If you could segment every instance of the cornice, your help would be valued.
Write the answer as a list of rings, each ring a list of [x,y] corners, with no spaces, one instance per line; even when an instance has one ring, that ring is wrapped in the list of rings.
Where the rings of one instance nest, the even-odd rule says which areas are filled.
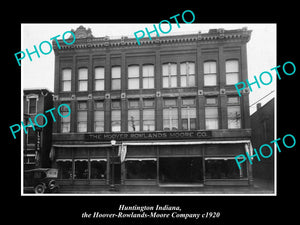
[[[138,44],[135,38],[122,37],[119,39],[110,39],[108,36],[95,38],[91,34],[86,36],[82,35],[76,39],[75,43],[71,45],[66,45],[62,40],[58,40],[61,47],[59,51],[64,50],[80,49],[99,48],[107,49],[108,48],[140,48],[152,46],[172,45],[173,44],[179,45],[183,45],[195,43],[205,43],[228,42],[235,42],[237,41],[247,43],[250,39],[252,31],[245,28],[233,30],[216,29],[212,29],[207,33],[202,33],[200,32],[195,34],[175,35],[156,37],[152,37],[152,41],[147,37],[140,39],[141,45]],[[58,51],[56,44],[53,42],[55,51]]]

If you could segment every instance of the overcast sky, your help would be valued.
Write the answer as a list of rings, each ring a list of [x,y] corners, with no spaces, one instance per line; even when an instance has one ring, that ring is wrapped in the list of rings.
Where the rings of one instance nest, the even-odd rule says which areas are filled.
[[[180,23],[180,29],[176,24],[172,24],[172,29],[168,35],[173,35],[185,33],[198,33],[198,30],[205,34],[210,29],[218,28],[231,29],[238,29],[245,27],[252,31],[251,38],[247,45],[248,75],[249,82],[254,81],[253,75],[258,77],[264,71],[270,71],[273,75],[273,82],[267,86],[261,85],[260,90],[254,84],[253,90],[250,94],[250,105],[251,105],[272,91],[276,89],[276,83],[277,79],[274,71],[269,70],[276,66],[276,24],[243,24],[239,23],[235,24],[188,24]],[[134,33],[147,27],[150,31],[154,24],[86,24],[21,24],[21,47],[20,51],[25,51],[26,47],[30,52],[34,51],[34,44],[37,48],[42,41],[50,41],[50,38],[60,35],[59,40],[65,31],[75,30],[81,25],[87,28],[91,28],[92,33],[94,37],[110,36],[111,38],[115,37],[126,36],[133,37]],[[22,72],[22,88],[46,88],[52,92],[54,89],[54,51],[47,55],[40,54],[40,59],[34,53],[30,62],[27,56],[22,62],[21,70]],[[261,101],[263,105],[276,95],[276,91]],[[249,108],[251,113],[256,110],[255,105]],[[43,45],[44,52],[48,51],[47,45]],[[16,60],[16,67],[18,65]]]

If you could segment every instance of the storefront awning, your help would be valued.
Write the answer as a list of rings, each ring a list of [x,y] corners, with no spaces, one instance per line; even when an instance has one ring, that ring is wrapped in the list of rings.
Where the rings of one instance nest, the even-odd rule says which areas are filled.
[[[181,142],[175,142],[177,141],[169,142],[123,142],[123,145],[132,146],[143,146],[162,145],[192,145],[211,144],[247,144],[251,143],[250,140],[230,140],[226,141],[199,141]]]
[[[55,144],[51,146],[56,147],[71,148],[82,147],[87,148],[91,147],[89,148],[98,147],[112,147],[112,145],[110,144],[96,144],[92,145],[84,144]]]
[[[125,158],[125,161],[157,161],[157,158]]]

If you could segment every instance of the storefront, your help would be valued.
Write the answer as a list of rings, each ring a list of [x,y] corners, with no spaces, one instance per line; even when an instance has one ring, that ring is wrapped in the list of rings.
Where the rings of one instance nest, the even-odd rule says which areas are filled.
[[[115,144],[105,143],[98,141],[104,138],[103,134],[98,136],[84,135],[85,144],[54,144],[55,153],[54,166],[59,169],[59,180],[61,185],[104,185],[108,186],[123,185],[140,185],[165,186],[193,186],[216,185],[251,185],[252,181],[252,169],[250,164],[243,163],[241,171],[237,165],[234,157],[241,154],[245,154],[246,150],[251,156],[250,147],[251,143],[248,139],[232,140],[210,140],[207,138],[192,138],[197,136],[197,132],[181,134],[178,132],[162,132],[158,135],[153,133],[148,133],[149,140],[145,140],[145,135],[142,140],[131,140],[128,133],[126,139],[120,132],[119,137],[115,136],[117,140]],[[190,137],[190,139],[181,138],[181,140],[165,140],[169,135],[181,136],[185,135]],[[153,135],[161,136],[161,138],[151,139]],[[107,136],[107,138],[112,138],[112,136]],[[210,135],[209,132],[204,135]]]

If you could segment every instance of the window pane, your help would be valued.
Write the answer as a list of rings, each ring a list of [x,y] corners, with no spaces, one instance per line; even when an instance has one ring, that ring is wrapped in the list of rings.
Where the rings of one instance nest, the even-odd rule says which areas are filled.
[[[189,62],[188,66],[189,74],[192,75],[190,74],[195,74],[195,63]]]
[[[210,62],[205,62],[204,65],[204,74],[207,74],[216,73],[216,62],[214,61],[208,61]]]
[[[140,122],[139,124],[140,119],[140,115],[139,110],[128,110],[128,131],[139,131],[140,129]]]
[[[111,103],[111,107],[114,108],[120,108],[121,107],[120,102],[121,101],[112,101]]]
[[[154,100],[150,99],[144,99],[143,102],[143,106],[146,107],[154,107]]]
[[[238,73],[227,73],[226,76],[226,84],[229,85],[233,85],[237,83],[238,83],[239,79],[238,78]]]
[[[185,106],[191,106],[195,105],[195,99],[191,98],[186,98],[182,99],[182,105]]]
[[[87,102],[78,102],[78,109],[84,110],[82,109],[87,109]]]
[[[112,78],[120,78],[121,76],[121,67],[117,66],[113,67],[111,69],[111,74]]]
[[[62,72],[62,91],[71,91],[71,69],[63,69]]]
[[[100,90],[104,90],[104,80],[95,80],[95,90],[99,91]]]
[[[154,77],[154,65],[144,65],[143,68],[143,77]]]
[[[154,88],[154,78],[143,78],[143,88],[148,89]]]
[[[139,78],[128,78],[128,89],[139,89]]]
[[[79,91],[87,91],[88,82],[86,81],[79,81]]]
[[[212,119],[206,118],[205,122],[206,128],[207,129],[218,129],[218,119],[216,118],[217,119]]]
[[[97,132],[103,132],[104,130],[104,111],[95,111],[94,114],[94,131]]]
[[[187,64],[185,63],[181,63],[180,66],[180,74],[187,74]]]
[[[162,69],[163,76],[164,75],[168,75],[169,74],[168,65],[169,64],[163,64]]]
[[[240,71],[238,69],[238,60],[227,60],[226,63],[226,73],[236,72]]]
[[[90,166],[91,164],[91,173],[90,178],[93,179],[106,179],[106,163],[107,165],[106,161],[100,161],[91,159]]]
[[[139,106],[139,100],[129,100],[128,103],[128,107],[131,108],[138,108]]]
[[[63,81],[62,84],[62,91],[71,91],[71,81]]]
[[[83,161],[76,160],[75,163],[75,177],[73,178],[78,179],[87,179],[88,177],[88,161],[86,160],[81,160]]]
[[[205,107],[205,123],[206,129],[218,129],[219,125],[218,127],[218,107]]]
[[[205,117],[208,118],[217,118],[218,116],[218,108],[216,107],[205,107]]]
[[[213,97],[207,97],[206,100],[206,104],[213,104],[211,105],[216,104],[217,104],[217,98]]]
[[[169,77],[163,77],[163,86],[164,88],[168,88],[169,86]]]
[[[164,102],[164,106],[168,107],[169,106],[177,106],[177,99],[165,99]]]
[[[140,160],[142,161],[136,160],[127,160],[125,165],[126,167],[126,179],[156,179],[157,175],[157,165],[156,161],[152,160]]]
[[[171,76],[171,81],[170,79],[171,83],[171,86],[169,87],[177,87],[177,77],[175,76]]]
[[[86,132],[87,130],[87,111],[78,111],[77,116],[77,131],[80,132]]]
[[[102,67],[96,67],[95,70],[95,79],[104,79],[104,68]]]
[[[227,103],[232,104],[238,104],[239,102],[239,97],[236,96],[232,97],[233,96],[227,98]]]
[[[234,159],[228,159],[224,158],[226,159],[215,159],[217,160],[211,159],[205,160],[205,177],[208,179],[238,179],[247,177],[247,169],[246,164],[242,164],[242,166],[241,171],[236,165],[236,163]]]
[[[87,80],[88,78],[88,69],[86,68],[80,68],[78,71],[78,80]]]
[[[211,74],[209,75],[204,75],[204,86],[216,86],[217,84],[217,76],[215,74]]]
[[[37,99],[35,98],[29,98],[29,114],[35,114],[36,113]]]
[[[117,90],[121,89],[121,80],[119,79],[113,79],[112,82],[112,90]]]
[[[102,101],[95,101],[94,104],[94,108],[97,109],[103,109],[104,107],[104,102]]]
[[[178,112],[177,108],[172,108],[170,109],[163,109],[163,122],[164,130],[178,130]]]
[[[187,87],[187,76],[181,76],[181,87]]]
[[[173,63],[171,64],[170,65],[170,75],[177,75],[177,64]]]
[[[139,77],[139,66],[128,66],[128,78],[137,77]]]
[[[63,69],[62,72],[62,80],[64,80],[62,81],[71,80],[71,69]]]
[[[154,131],[155,129],[155,110],[153,109],[144,109],[143,112],[143,130],[146,131]]]
[[[242,128],[241,127],[241,121],[240,106],[229,106],[227,107],[228,123],[228,129]]]
[[[121,131],[121,111],[119,110],[112,110],[111,113],[111,118],[112,116],[111,120],[112,122],[111,121],[112,125],[111,123],[112,127],[112,132],[117,132]]]
[[[228,109],[227,113],[228,111],[228,117],[233,118],[241,117],[240,116],[240,106],[228,106],[227,110]]]
[[[188,83],[189,87],[195,86],[195,75],[189,75],[188,79]]]
[[[60,179],[72,179],[72,161],[70,160],[71,161],[67,160],[69,161],[59,161],[57,162],[58,170],[58,174],[59,172],[58,177]]]

